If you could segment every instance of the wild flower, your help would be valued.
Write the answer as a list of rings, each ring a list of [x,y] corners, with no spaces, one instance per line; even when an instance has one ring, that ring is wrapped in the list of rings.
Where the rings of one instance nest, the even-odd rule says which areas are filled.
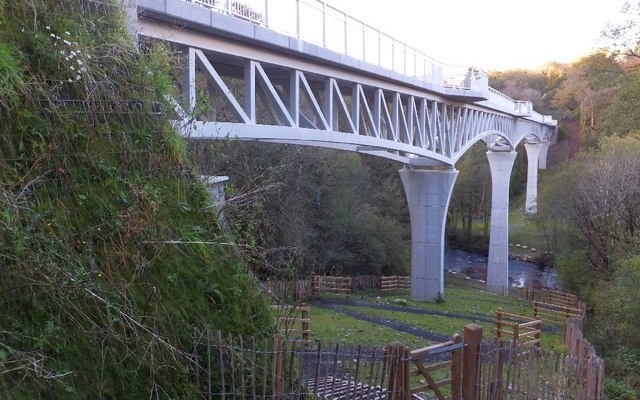
[[[54,47],[60,45],[64,48],[58,52],[63,57],[66,62],[65,67],[70,72],[70,76],[66,80],[70,82],[78,81],[82,79],[82,73],[87,72],[86,63],[80,59],[81,52],[78,42],[64,39],[52,32],[50,26],[45,26],[45,28],[49,33],[49,37],[52,38]],[[72,36],[71,32],[65,30],[64,34],[68,37]],[[86,59],[91,59],[90,55],[86,55]],[[24,27],[22,31],[24,32]]]

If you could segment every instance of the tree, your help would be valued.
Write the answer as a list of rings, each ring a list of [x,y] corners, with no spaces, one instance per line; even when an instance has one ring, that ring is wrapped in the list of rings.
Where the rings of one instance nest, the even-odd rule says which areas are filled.
[[[568,110],[579,122],[583,132],[597,134],[601,132],[605,116],[605,111],[617,89],[619,80],[622,75],[622,70],[615,57],[605,52],[597,52],[584,57],[570,67],[566,73],[566,78],[555,92],[552,101],[554,108]]]
[[[235,239],[244,244],[255,272],[262,276],[287,277],[292,274],[307,275],[311,273],[343,273],[348,274],[377,273],[401,274],[408,270],[410,238],[408,215],[397,164],[390,161],[363,157],[358,154],[319,148],[306,148],[300,146],[229,142],[192,145],[192,157],[201,160],[201,168],[208,174],[223,174],[231,177],[225,215]]]
[[[635,2],[627,1],[622,7],[620,11],[625,18],[620,21],[607,24],[601,32],[601,37],[605,48],[616,55],[620,54],[632,57],[640,58],[640,54],[638,51],[640,43],[640,2]]]
[[[623,255],[638,243],[640,224],[640,146],[640,136],[630,135],[626,137],[610,137],[602,141],[599,148],[582,152],[562,170],[541,200],[547,203],[540,211],[553,209],[554,213],[546,218],[560,218],[567,223],[566,235],[572,238],[566,245],[571,247],[565,248],[567,253],[580,252],[588,266],[589,280],[610,280],[612,275],[611,260]]]
[[[605,127],[606,132],[615,134],[624,135],[634,131],[640,131],[640,113],[637,106],[640,104],[640,70],[636,70],[623,77],[620,88],[615,94],[609,107],[606,113],[607,117]]]

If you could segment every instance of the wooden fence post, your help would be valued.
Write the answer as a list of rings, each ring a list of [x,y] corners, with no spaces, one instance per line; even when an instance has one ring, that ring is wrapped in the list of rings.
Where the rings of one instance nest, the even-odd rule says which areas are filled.
[[[411,400],[411,364],[410,366],[411,358],[411,351],[408,347],[403,345],[402,349],[400,362],[402,366],[402,396],[403,400]]]
[[[400,357],[399,350],[400,343],[396,342],[388,346],[386,351],[387,355],[388,371],[387,398],[390,400],[398,400],[397,390],[399,385],[398,366],[398,358]]]
[[[461,395],[461,389],[463,353],[463,348],[458,348],[452,351],[451,379],[451,399],[460,399]],[[458,333],[452,336],[452,341],[456,344],[462,343],[463,339]]]
[[[305,343],[309,342],[309,310],[307,304],[303,303],[301,305],[301,316],[302,324],[301,322],[302,336]]]
[[[502,309],[500,308],[499,307],[497,311],[496,322],[497,327],[496,336],[497,338],[501,338],[502,334]]]
[[[273,353],[272,380],[273,399],[278,400],[282,393],[282,338],[278,333],[274,337]]]
[[[466,346],[463,353],[463,368],[462,395],[465,400],[476,400],[478,393],[478,381],[480,374],[480,347],[482,340],[482,327],[474,323],[471,323],[464,326],[464,341]]]

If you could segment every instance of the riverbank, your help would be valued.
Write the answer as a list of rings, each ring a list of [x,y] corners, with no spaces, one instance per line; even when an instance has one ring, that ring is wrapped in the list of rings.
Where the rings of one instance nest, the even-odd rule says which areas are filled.
[[[509,262],[509,280],[511,285],[515,287],[522,287],[526,286],[533,287],[557,287],[557,275],[554,269],[549,267],[541,268],[535,263],[523,260],[511,259]],[[486,280],[488,258],[483,255],[452,248],[445,248],[444,261],[444,265],[445,269],[466,275],[473,279]]]

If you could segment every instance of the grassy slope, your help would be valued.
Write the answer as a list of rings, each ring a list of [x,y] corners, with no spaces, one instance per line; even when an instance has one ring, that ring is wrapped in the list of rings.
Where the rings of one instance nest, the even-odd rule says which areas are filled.
[[[168,73],[174,66],[171,53],[159,46],[148,46],[143,55],[134,50],[122,24],[121,7],[104,1],[56,0],[20,2],[0,0],[0,259],[0,399],[70,399],[179,398],[196,396],[188,356],[193,330],[209,324],[215,329],[247,334],[270,330],[271,320],[260,296],[245,273],[242,259],[231,249],[205,243],[224,241],[205,191],[189,173],[183,141],[172,129],[166,116],[155,113],[174,85]]]

